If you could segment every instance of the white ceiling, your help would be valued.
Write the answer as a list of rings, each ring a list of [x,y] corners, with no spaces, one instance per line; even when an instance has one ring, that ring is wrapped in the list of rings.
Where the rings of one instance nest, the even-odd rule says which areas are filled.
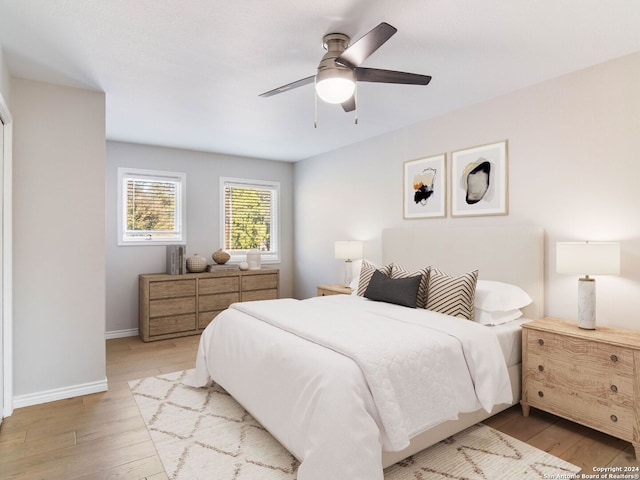
[[[14,76],[104,91],[106,95],[106,126],[108,139],[289,161],[306,158],[434,117],[447,112],[611,59],[640,50],[640,1],[631,0],[217,0],[0,0],[0,40],[10,72]],[[432,75],[433,79],[428,87],[359,83],[358,125],[341,107],[318,103],[318,128],[314,128],[314,96],[312,84],[268,98],[257,97],[260,93],[313,74],[324,52],[321,42],[324,33],[343,32],[356,40],[384,20],[399,29],[397,33],[362,65]]]

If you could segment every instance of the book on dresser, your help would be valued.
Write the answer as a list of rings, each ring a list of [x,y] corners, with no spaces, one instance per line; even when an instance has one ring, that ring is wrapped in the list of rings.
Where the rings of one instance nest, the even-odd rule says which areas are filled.
[[[170,275],[180,275],[186,273],[186,245],[177,245],[170,245],[166,246],[166,273]]]
[[[266,269],[246,271],[232,269],[211,272],[191,273],[180,275],[156,274],[139,274],[139,335],[145,342],[198,334],[222,311],[234,302],[274,299],[279,298],[279,269]]]

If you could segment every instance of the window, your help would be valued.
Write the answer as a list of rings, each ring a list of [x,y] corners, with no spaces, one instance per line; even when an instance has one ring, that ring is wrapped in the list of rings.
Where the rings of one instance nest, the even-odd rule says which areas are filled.
[[[185,199],[186,179],[186,174],[181,173],[134,169],[128,168],[118,168],[118,245],[171,244],[186,242],[186,203]]]
[[[262,263],[279,263],[278,218],[279,182],[273,182],[227,178],[221,177],[220,181],[221,201],[221,243],[230,255],[232,261],[244,261],[249,250],[258,249],[261,253]]]

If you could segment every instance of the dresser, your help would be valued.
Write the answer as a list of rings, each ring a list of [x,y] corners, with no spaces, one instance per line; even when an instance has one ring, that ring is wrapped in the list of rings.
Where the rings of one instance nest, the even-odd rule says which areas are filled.
[[[246,271],[235,270],[231,271],[177,275],[157,274],[139,274],[139,335],[145,342],[198,334],[222,311],[235,302],[274,299],[279,297],[279,269],[263,269]]]
[[[348,287],[343,284],[331,284],[329,285],[321,285],[317,286],[317,296],[323,296],[344,294],[349,295],[352,293],[352,288]]]
[[[530,407],[537,408],[633,443],[637,459],[640,453],[640,332],[600,326],[595,330],[585,330],[578,328],[577,323],[557,318],[545,318],[522,325],[522,356],[523,379],[521,404],[524,416],[529,416]]]

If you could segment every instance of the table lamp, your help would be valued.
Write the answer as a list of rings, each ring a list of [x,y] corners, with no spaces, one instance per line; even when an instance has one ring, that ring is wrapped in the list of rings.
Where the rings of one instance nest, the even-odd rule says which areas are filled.
[[[578,327],[585,329],[596,329],[596,313],[595,280],[588,275],[616,275],[620,273],[620,244],[615,242],[557,242],[556,247],[556,269],[558,273],[585,275],[578,280]]]
[[[363,241],[335,241],[335,258],[345,260],[345,286],[349,286],[352,280],[353,273],[352,264],[352,260],[362,258],[363,254]]]

